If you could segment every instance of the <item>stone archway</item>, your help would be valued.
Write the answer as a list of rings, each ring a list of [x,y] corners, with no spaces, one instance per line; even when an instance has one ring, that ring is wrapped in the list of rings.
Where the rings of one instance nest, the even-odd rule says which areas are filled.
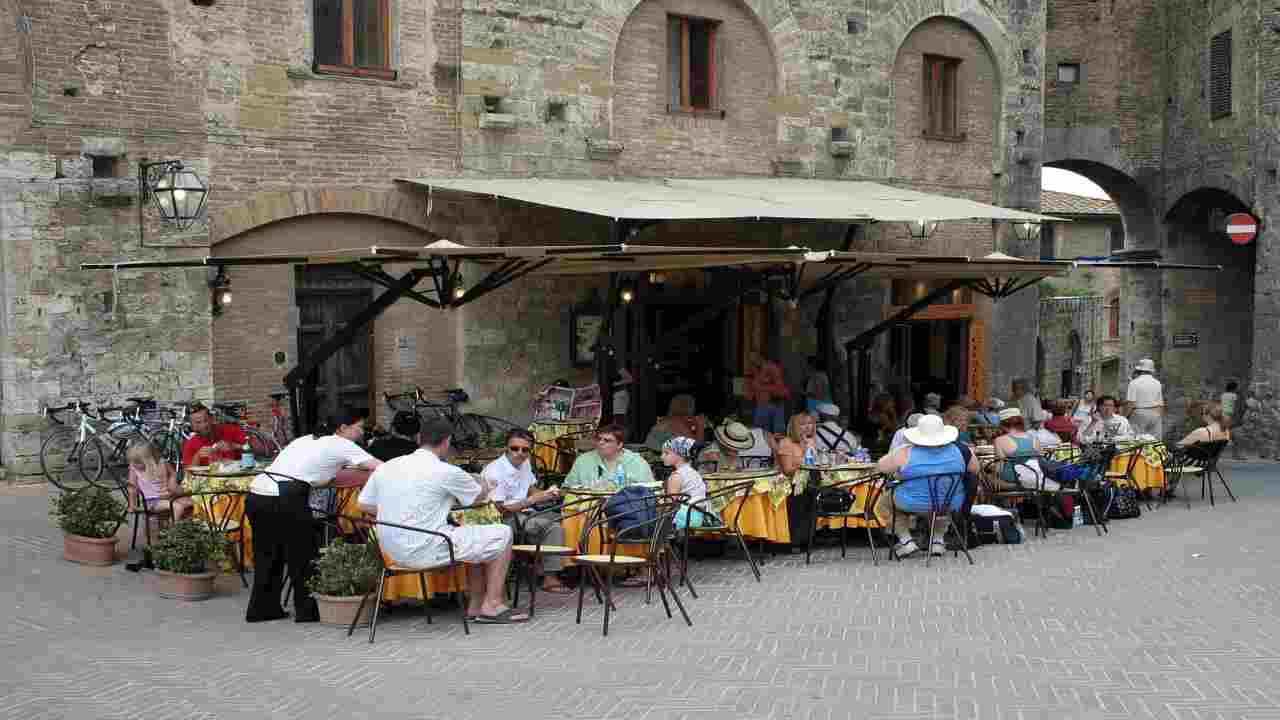
[[[288,192],[269,192],[256,194],[245,203],[215,210],[210,213],[210,245],[215,246],[266,225],[309,215],[336,214],[376,217],[431,233],[428,218],[429,200],[427,194],[409,189],[374,190],[366,189],[312,188]]]

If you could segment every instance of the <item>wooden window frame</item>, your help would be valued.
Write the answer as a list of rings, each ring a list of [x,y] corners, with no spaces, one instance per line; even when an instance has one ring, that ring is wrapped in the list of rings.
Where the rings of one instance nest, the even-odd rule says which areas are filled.
[[[667,38],[670,42],[670,25],[673,20],[680,22],[680,45],[679,50],[680,66],[678,82],[679,88],[679,103],[668,103],[667,108],[669,113],[724,116],[724,110],[718,107],[717,42],[718,33],[721,21],[709,18],[668,13],[667,18]],[[708,101],[706,107],[693,106],[691,95],[690,22],[706,23],[708,29],[707,48],[707,69]],[[665,67],[670,68],[672,48],[668,46]],[[669,77],[664,91],[669,97],[672,84]]]
[[[379,15],[383,20],[383,46],[385,50],[384,66],[380,67],[355,66],[354,57],[354,0],[340,0],[342,4],[342,19],[339,35],[342,42],[343,64],[324,64],[317,61],[314,65],[315,72],[323,74],[344,75],[394,81],[397,77],[397,71],[391,67],[392,57],[390,0],[377,0]],[[318,37],[314,27],[315,20],[313,19],[312,38]],[[320,54],[317,47],[314,54],[318,58]]]
[[[965,133],[960,131],[959,96],[959,69],[962,59],[932,54],[923,54],[922,66],[923,127],[922,134],[926,138],[960,143],[965,140]]]
[[[1120,301],[1119,296],[1115,296],[1104,306],[1107,317],[1107,340],[1115,340],[1120,338]]]

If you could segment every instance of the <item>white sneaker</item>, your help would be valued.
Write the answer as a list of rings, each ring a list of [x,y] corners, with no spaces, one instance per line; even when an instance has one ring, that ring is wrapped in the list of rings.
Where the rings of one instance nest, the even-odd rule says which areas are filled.
[[[945,555],[946,549],[945,541],[935,539],[931,544],[930,551],[933,556],[941,556]]]
[[[920,550],[912,538],[908,538],[898,542],[893,549],[895,556],[900,559],[907,558]]]

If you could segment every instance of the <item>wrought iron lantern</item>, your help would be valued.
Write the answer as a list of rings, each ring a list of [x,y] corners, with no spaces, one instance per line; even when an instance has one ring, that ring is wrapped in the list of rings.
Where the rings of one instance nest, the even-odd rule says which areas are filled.
[[[140,191],[150,195],[164,220],[182,230],[188,229],[203,215],[209,189],[195,172],[184,167],[181,161],[146,162],[139,163],[139,175]],[[141,213],[141,202],[138,209]]]
[[[1029,243],[1040,238],[1042,223],[1038,221],[1028,220],[1013,222],[1013,230],[1016,238],[1023,243]]]

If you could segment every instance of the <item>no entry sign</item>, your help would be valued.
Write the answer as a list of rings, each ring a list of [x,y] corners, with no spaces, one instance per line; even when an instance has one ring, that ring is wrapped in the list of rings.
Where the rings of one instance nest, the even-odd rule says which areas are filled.
[[[1256,236],[1258,227],[1257,219],[1248,213],[1233,213],[1226,218],[1226,231],[1233,243],[1239,245],[1246,245],[1253,241]]]

